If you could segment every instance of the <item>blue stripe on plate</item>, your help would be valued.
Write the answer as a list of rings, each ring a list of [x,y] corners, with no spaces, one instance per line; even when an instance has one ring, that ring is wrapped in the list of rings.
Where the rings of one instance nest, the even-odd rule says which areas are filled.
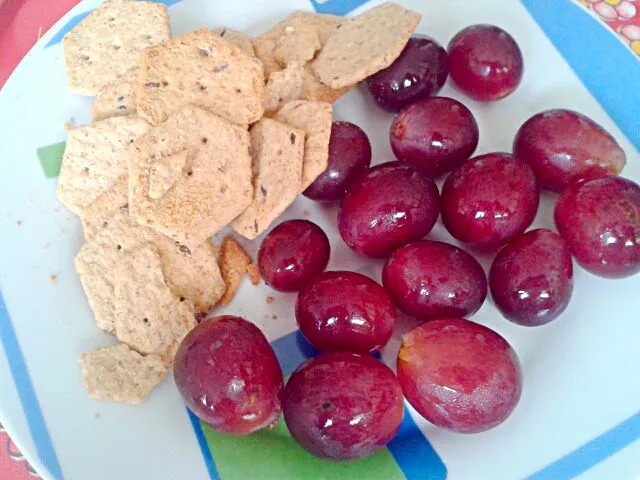
[[[527,480],[557,480],[574,478],[631,444],[640,438],[640,411],[631,417],[604,433],[530,476]]]
[[[638,85],[640,77],[640,61],[621,41],[612,30],[601,23],[578,4],[568,0],[520,0],[529,12],[586,87],[639,152],[640,150],[640,129],[637,122],[640,117],[640,89]]]
[[[91,11],[84,12],[73,17],[55,34],[45,46],[45,48],[60,43],[65,35],[76,26],[90,14],[94,10],[89,10]],[[170,6],[177,3],[182,0],[152,0],[157,3],[161,3],[167,6]]]
[[[345,15],[349,13],[364,4],[368,2],[368,0],[310,0],[316,12],[324,14]]]
[[[219,480],[220,478],[214,461],[212,455],[201,427],[200,421],[189,409],[185,407],[194,431],[202,454],[211,480]]]
[[[41,462],[55,479],[62,479],[63,475],[37,398],[31,380],[17,337],[0,291],[0,337],[14,382],[38,456]]]

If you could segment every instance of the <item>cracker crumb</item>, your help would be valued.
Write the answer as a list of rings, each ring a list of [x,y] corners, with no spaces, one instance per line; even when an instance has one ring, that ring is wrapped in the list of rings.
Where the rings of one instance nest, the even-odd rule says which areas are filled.
[[[269,297],[266,297],[266,303],[268,304],[272,304],[274,300],[275,299],[271,296],[267,296]]]
[[[310,218],[311,216],[311,212],[307,211],[309,210],[304,210],[303,212],[303,216],[306,218]]]
[[[23,222],[21,220],[17,220],[16,223],[17,226],[21,226]]]
[[[76,124],[75,119],[74,117],[71,117],[68,121],[63,124],[63,128],[65,132],[68,132],[76,128]]]
[[[55,274],[53,274],[49,276],[49,280],[51,284],[52,285],[56,285],[57,281],[57,275]]]
[[[249,273],[253,284],[255,272],[250,274],[250,267],[253,263],[251,258],[233,236],[228,236],[223,239],[220,249],[220,255],[219,264],[222,276],[226,286],[226,290],[219,303],[222,306],[229,304],[240,286],[245,273]],[[259,271],[258,273],[258,283],[259,281]]]
[[[259,285],[261,278],[260,272],[258,266],[254,263],[252,263],[247,266],[247,273],[252,284],[253,285],[255,286]]]
[[[272,314],[272,319],[274,320],[278,320],[278,316],[274,314],[273,316]]]

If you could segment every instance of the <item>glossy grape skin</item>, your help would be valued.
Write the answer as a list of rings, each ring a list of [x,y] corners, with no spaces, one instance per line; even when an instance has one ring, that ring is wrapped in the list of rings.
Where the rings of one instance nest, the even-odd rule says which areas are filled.
[[[520,83],[524,70],[523,58],[519,47],[511,35],[496,26],[483,24],[466,27],[455,35],[450,42],[447,49],[449,56],[451,70],[450,75],[455,85],[463,92],[472,98],[479,101],[493,101],[501,99],[513,93]]]
[[[337,121],[332,123],[329,147],[328,167],[303,193],[306,197],[318,201],[334,201],[341,200],[345,195],[348,189],[370,166],[372,155],[371,146],[367,135],[361,128],[352,123],[344,121]]]
[[[566,308],[570,300],[573,288],[573,270],[571,254],[563,239],[557,234],[547,229],[536,229],[528,232],[514,239],[498,253],[491,267],[489,277],[491,291],[494,302],[505,318],[517,324],[525,326],[536,326],[545,324],[557,318]]]
[[[425,170],[429,175],[437,177],[459,166],[472,155],[478,145],[479,137],[478,126],[472,113],[461,103],[448,97],[433,97],[412,104],[402,109],[394,119],[390,129],[390,141],[393,152],[398,159],[411,163]]]
[[[324,270],[328,263],[330,255],[330,246],[328,238],[322,229],[314,223],[307,220],[297,219],[283,222],[274,228],[263,240],[258,255],[258,264],[261,275],[266,284],[277,290],[286,292],[297,291],[311,278]]]
[[[424,172],[409,163],[389,162],[372,168],[359,179],[349,191],[342,202],[338,216],[338,226],[340,234],[346,244],[360,254],[372,257],[383,257],[390,254],[398,246],[423,237],[432,229],[439,215],[438,190],[433,180]]]
[[[640,186],[632,181],[619,177],[604,177],[571,185],[562,193],[555,207],[555,221],[558,231],[567,243],[569,249],[578,262],[587,270],[596,275],[607,278],[622,278],[630,276],[640,271]]]
[[[610,175],[619,175],[626,163],[626,155],[614,138],[602,127],[589,118],[574,111],[557,109],[539,113],[531,117],[520,127],[514,141],[513,148],[514,156],[528,163],[534,171],[541,188],[552,191],[561,192],[570,184],[582,179],[592,179]]]
[[[522,381],[519,361],[516,354],[507,341],[491,329],[464,319],[449,318],[429,321],[414,329],[403,337],[403,343],[398,355],[398,376],[404,395],[411,405],[425,418],[436,426],[460,433],[475,433],[488,430],[503,422],[511,413],[519,401],[522,389]]]
[[[336,461],[362,458],[385,446],[393,438],[401,423],[404,411],[402,392],[396,377],[391,369],[371,356],[340,352],[323,353],[302,364],[290,378],[286,386],[283,399],[283,411],[286,424],[293,438],[303,447],[315,456]]]
[[[472,248],[484,251],[492,251],[507,243],[512,239],[524,232],[534,219],[539,205],[539,192],[534,174],[528,165],[506,153],[491,153],[473,158],[451,173],[444,184],[441,197],[442,220],[448,231],[457,239],[468,244]]]
[[[431,38],[412,36],[398,58],[388,67],[367,78],[366,82],[367,88],[373,99],[381,108],[393,112],[397,112],[405,106],[438,93],[445,83],[449,73],[449,62],[447,52],[441,45]]]
[[[248,435],[264,427],[271,428],[277,423],[281,412],[281,399],[283,391],[283,375],[274,352],[263,334],[255,325],[240,317],[225,315],[202,322],[187,334],[178,349],[174,363],[174,378],[179,391],[186,404],[195,415],[217,431],[235,435]]]
[[[471,316],[482,306],[487,294],[487,283],[485,273],[476,259],[462,249],[442,242],[423,240],[402,246],[391,255],[384,266],[382,276],[383,285],[393,298],[398,308],[410,315],[423,321],[437,318]]]
[[[342,271],[323,272],[311,280],[302,288],[297,298],[295,312],[298,325],[305,338],[318,349],[325,351],[347,351],[357,353],[372,353],[383,347],[390,339],[396,324],[397,314],[392,299],[380,285],[366,276],[354,272]]]

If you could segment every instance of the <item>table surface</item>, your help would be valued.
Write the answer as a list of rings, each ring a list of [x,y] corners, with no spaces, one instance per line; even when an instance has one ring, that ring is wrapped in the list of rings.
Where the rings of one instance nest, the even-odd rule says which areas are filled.
[[[21,60],[42,35],[76,4],[80,0],[0,0],[0,74],[0,89]],[[609,25],[632,50],[640,57],[640,2],[635,0],[577,0]],[[0,477],[4,480],[21,480],[32,479],[38,476],[12,442],[0,424]]]

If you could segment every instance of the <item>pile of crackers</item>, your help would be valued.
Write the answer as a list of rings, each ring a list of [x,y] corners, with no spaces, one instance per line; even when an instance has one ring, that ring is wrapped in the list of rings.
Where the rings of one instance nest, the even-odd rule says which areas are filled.
[[[226,28],[202,29],[172,37],[167,7],[150,1],[107,0],[64,37],[63,48],[69,87],[75,93],[96,97],[91,109],[93,123],[70,130],[58,184],[58,198],[82,220],[86,240],[76,258],[76,267],[98,327],[116,336],[120,344],[84,354],[80,359],[86,388],[92,397],[139,404],[170,369],[180,340],[214,307],[229,303],[247,271],[254,285],[260,281],[256,266],[233,237],[225,237],[219,251],[210,238],[227,226],[250,241],[269,227],[308,185],[327,168],[333,103],[368,76],[390,65],[400,54],[421,16],[390,2],[350,18],[296,11],[256,39]]]

